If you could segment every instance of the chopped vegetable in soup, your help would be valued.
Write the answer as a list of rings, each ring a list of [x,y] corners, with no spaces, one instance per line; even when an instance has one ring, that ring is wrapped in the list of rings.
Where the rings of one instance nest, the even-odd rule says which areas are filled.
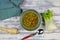
[[[37,16],[36,12],[32,11],[34,12],[30,11],[29,12],[25,12],[25,13],[22,18],[23,26],[24,24],[25,28],[30,29],[32,29],[36,27],[38,23],[38,14]]]

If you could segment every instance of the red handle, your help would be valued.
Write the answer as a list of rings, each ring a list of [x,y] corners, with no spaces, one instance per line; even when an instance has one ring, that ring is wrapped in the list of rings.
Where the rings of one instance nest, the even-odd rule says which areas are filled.
[[[20,40],[24,40],[32,36],[29,35],[27,36],[26,36]]]

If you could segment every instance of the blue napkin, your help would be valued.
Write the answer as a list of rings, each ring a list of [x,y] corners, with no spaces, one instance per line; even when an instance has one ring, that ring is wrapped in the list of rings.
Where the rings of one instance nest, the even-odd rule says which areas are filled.
[[[21,10],[19,6],[22,2],[22,0],[0,0],[0,20],[2,20],[16,16],[20,16],[21,12]]]

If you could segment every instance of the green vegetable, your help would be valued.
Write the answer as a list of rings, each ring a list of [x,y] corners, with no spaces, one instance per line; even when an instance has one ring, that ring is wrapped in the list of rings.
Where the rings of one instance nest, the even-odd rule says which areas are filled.
[[[46,29],[46,30],[51,31],[55,30],[56,28],[57,30],[57,27],[53,20],[52,15],[53,17],[53,15],[52,11],[48,9],[47,11],[42,13],[42,18],[43,18]]]

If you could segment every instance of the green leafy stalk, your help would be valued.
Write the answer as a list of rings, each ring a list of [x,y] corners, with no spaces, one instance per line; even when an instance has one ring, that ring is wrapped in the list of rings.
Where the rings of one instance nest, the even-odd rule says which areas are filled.
[[[51,31],[57,28],[57,27],[54,22],[52,18],[53,14],[51,10],[48,9],[47,12],[43,12],[42,15],[42,17],[43,19],[47,30]]]

